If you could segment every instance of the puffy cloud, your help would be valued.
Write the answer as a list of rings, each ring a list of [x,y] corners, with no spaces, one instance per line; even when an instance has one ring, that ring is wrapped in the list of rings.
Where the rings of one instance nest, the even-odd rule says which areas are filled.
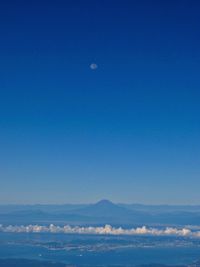
[[[193,231],[188,228],[180,228],[168,227],[163,229],[153,228],[149,228],[145,226],[134,228],[129,229],[125,229],[121,227],[117,228],[113,227],[110,225],[101,226],[97,227],[89,226],[85,227],[65,225],[66,226],[59,226],[52,224],[48,226],[36,225],[28,225],[26,226],[22,225],[20,226],[16,225],[12,225],[6,226],[0,225],[0,232],[23,233],[41,233],[45,232],[49,233],[53,233],[76,234],[86,234],[109,235],[141,235],[164,236],[168,236],[172,235],[175,236],[196,237],[200,237],[200,231]]]

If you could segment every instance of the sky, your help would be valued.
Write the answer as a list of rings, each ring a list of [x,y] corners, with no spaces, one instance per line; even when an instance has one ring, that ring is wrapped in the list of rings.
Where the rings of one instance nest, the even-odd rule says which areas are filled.
[[[105,198],[116,202],[158,204],[200,204],[200,68],[200,20],[199,16],[200,2],[193,0],[158,1],[154,0],[130,1],[125,0],[61,1],[8,1],[0,3],[0,204],[69,203],[92,203]]]

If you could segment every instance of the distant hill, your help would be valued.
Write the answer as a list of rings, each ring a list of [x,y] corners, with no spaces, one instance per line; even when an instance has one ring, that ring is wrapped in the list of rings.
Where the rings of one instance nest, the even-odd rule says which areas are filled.
[[[14,206],[10,205],[6,206],[0,206],[0,224],[48,224],[52,223],[59,224],[81,225],[104,224],[108,223],[114,225],[124,224],[131,225],[152,224],[175,225],[199,225],[200,219],[200,211],[198,210],[198,206],[187,206],[152,206],[136,204],[131,205],[125,204],[116,204],[108,200],[102,200],[94,204],[80,205],[20,205]]]
[[[30,210],[31,211],[40,211],[48,213],[62,213],[69,212],[73,210],[80,209],[89,206],[89,204],[62,204],[58,205],[52,204],[42,204],[24,205],[15,205],[9,204],[11,205],[0,205],[0,214],[3,214],[13,212],[18,212]]]
[[[11,204],[7,205],[0,205],[0,214],[2,214],[20,211],[41,211],[47,213],[58,213],[56,214],[65,213],[69,213],[89,207],[96,204],[44,204],[22,205],[14,205]],[[132,211],[138,211],[158,213],[173,212],[200,212],[200,205],[155,205],[135,204],[117,203],[117,207],[122,207]],[[115,204],[108,200],[101,200],[97,203],[105,202],[109,202],[113,204]]]
[[[122,207],[124,207],[130,210],[134,210],[148,212],[155,212],[153,213],[159,212],[157,213],[163,212],[161,213],[168,212],[200,212],[200,205],[163,205],[165,204],[159,205],[154,205],[136,204],[129,204],[119,203],[118,205]]]
[[[33,260],[19,259],[0,259],[0,266],[3,267],[69,267],[72,265],[61,264],[63,263],[54,263],[42,261]]]
[[[98,202],[78,209],[64,211],[60,213],[56,212],[47,213],[40,210],[32,209],[34,210],[19,210],[7,213],[0,214],[0,222],[3,223],[10,224],[15,223],[19,224],[28,223],[40,223],[44,222],[45,224],[52,223],[60,223],[65,224],[63,223],[76,224],[90,224],[119,223],[123,223],[134,222],[135,218],[140,219],[143,213],[137,211],[135,212],[119,206],[115,204],[108,200],[102,200]]]
[[[75,266],[70,264],[56,263],[49,262],[45,261],[41,261],[24,259],[0,259],[0,266],[3,267],[75,267]],[[136,267],[169,267],[169,266],[161,264],[148,264],[144,265],[139,265]],[[170,265],[170,267],[187,267],[182,265],[174,266]],[[86,265],[89,267],[94,267],[94,265]],[[119,265],[118,265],[118,267],[123,267]],[[196,264],[195,266],[197,266]]]
[[[98,202],[89,206],[75,211],[77,214],[87,216],[98,217],[102,217],[107,218],[114,217],[116,218],[126,216],[131,216],[133,215],[132,211],[129,210],[123,207],[121,207],[115,204],[108,200],[102,200]]]

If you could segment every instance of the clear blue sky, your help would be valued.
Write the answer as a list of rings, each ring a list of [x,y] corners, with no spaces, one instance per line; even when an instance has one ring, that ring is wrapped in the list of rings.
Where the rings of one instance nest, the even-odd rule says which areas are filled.
[[[79,203],[94,202],[102,198],[107,198],[116,202],[128,202],[182,204],[200,204],[200,34],[200,1],[148,1],[105,1],[101,0],[85,1],[8,1],[0,4],[0,165],[0,203]],[[96,63],[99,67],[94,70],[90,69],[90,63]]]

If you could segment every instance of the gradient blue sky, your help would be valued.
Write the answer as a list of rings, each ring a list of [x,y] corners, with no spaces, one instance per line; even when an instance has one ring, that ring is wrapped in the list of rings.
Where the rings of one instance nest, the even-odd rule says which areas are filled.
[[[0,4],[0,165],[0,203],[80,203],[94,202],[102,198],[107,198],[116,202],[126,202],[182,204],[200,204],[200,55],[200,3],[196,1],[148,1],[102,1],[8,1]],[[92,71],[89,66],[93,62],[99,67]]]

